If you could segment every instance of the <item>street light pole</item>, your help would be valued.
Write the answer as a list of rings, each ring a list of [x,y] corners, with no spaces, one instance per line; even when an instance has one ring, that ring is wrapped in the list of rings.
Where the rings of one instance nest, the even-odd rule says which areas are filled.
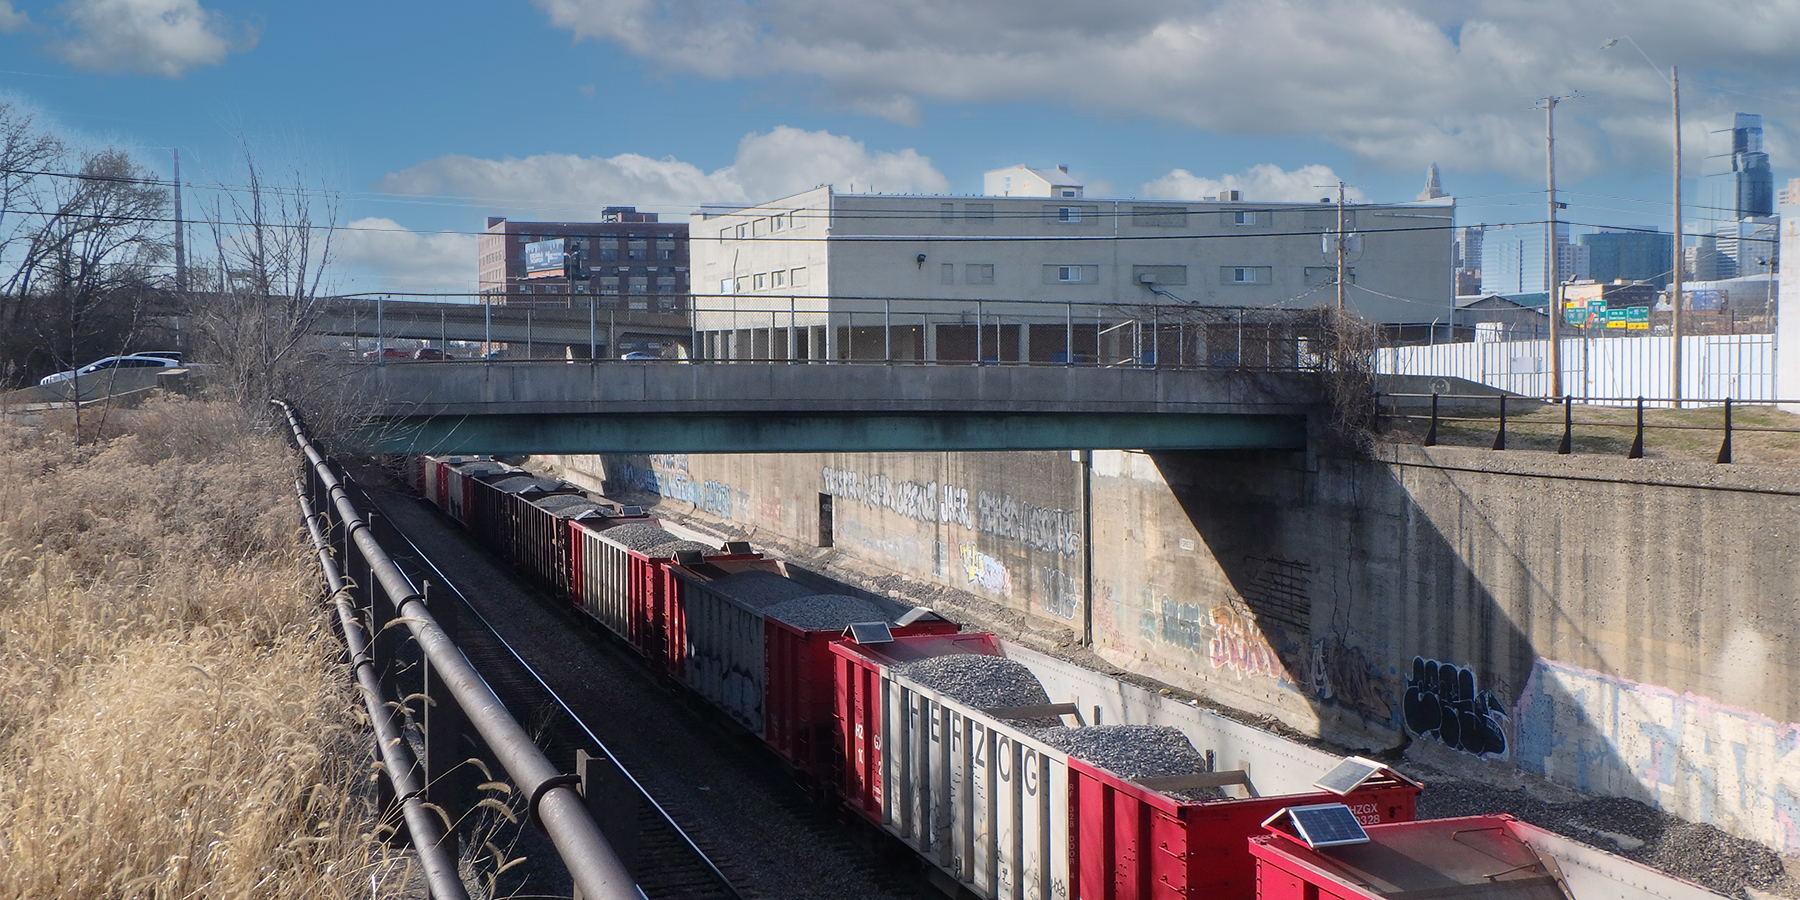
[[[1678,78],[1677,67],[1671,66],[1671,75],[1674,139],[1673,214],[1673,281],[1671,293],[1672,322],[1671,375],[1671,397],[1675,408],[1682,408],[1682,292],[1684,255],[1681,189],[1681,143]]]
[[[1554,108],[1559,101],[1566,98],[1553,95],[1545,97],[1547,166],[1547,275],[1546,282],[1549,319],[1549,333],[1551,380],[1551,396],[1559,398],[1563,397],[1560,337],[1560,320],[1563,316],[1556,230],[1558,205],[1556,197],[1554,139]]]

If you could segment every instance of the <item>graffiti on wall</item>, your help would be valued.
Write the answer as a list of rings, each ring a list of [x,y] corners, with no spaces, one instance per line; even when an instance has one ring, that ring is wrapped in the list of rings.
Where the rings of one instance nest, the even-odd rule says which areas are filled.
[[[1055,567],[1039,566],[1037,570],[1039,579],[1038,592],[1038,605],[1041,610],[1052,615],[1067,619],[1074,619],[1081,600],[1081,590],[1079,580]]]
[[[1025,548],[1057,554],[1070,559],[1078,558],[1083,544],[1078,515],[1065,510],[1043,507],[1005,495],[978,491],[972,504],[969,489],[955,485],[892,479],[884,474],[823,467],[821,471],[822,491],[834,497],[848,499],[872,509],[883,509],[916,521],[950,524],[1021,544]]]
[[[1338,635],[1313,641],[1305,674],[1306,686],[1316,701],[1351,710],[1367,721],[1379,722],[1391,727],[1397,727],[1395,708],[1396,691],[1390,670],[1371,661],[1360,646],[1347,645]]]
[[[1755,711],[1723,704],[1712,698],[1638,682],[1542,658],[1537,661],[1516,705],[1516,762],[1520,768],[1583,791],[1637,799],[1675,815],[1757,840],[1790,854],[1800,853],[1800,723],[1779,721]]]
[[[1418,737],[1435,739],[1456,750],[1477,755],[1505,755],[1507,748],[1506,730],[1507,706],[1494,691],[1481,689],[1476,675],[1470,668],[1415,656],[1402,703],[1404,720],[1409,732]]]
[[[1010,594],[1012,585],[1010,573],[1004,563],[981,552],[973,546],[963,545],[960,549],[960,556],[968,584],[979,587],[991,593],[1002,595]]]
[[[650,456],[648,468],[627,460],[615,466],[618,478],[627,485],[665,498],[688,503],[701,510],[724,519],[732,519],[734,509],[748,500],[748,495],[722,482],[711,480],[695,480],[688,475],[688,458],[686,454],[661,454]]]
[[[1232,605],[1215,605],[1207,613],[1213,632],[1207,644],[1209,659],[1213,668],[1230,670],[1241,677],[1264,677],[1291,684],[1293,679],[1278,650],[1270,643],[1253,614],[1246,609]]]
[[[1016,539],[1027,546],[1040,551],[1060,554],[1069,558],[1077,557],[1081,549],[1081,536],[1076,515],[1060,509],[1052,509],[1017,500],[1009,495],[997,495],[980,490],[977,497],[977,528],[980,532],[1005,539]]]

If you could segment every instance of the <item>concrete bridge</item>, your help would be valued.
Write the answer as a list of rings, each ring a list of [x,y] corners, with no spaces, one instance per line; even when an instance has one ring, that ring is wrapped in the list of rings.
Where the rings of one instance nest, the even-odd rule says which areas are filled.
[[[833,363],[698,363],[604,361],[571,363],[445,362],[358,366],[346,374],[351,392],[372,406],[367,423],[348,437],[353,448],[373,453],[746,453],[1084,449],[1303,449],[1323,392],[1317,377],[1304,373],[1114,368]]]
[[[523,347],[572,347],[580,357],[592,347],[600,357],[620,355],[613,350],[622,342],[657,343],[670,339],[687,340],[692,332],[686,311],[649,311],[616,308],[618,297],[568,296],[566,305],[494,304],[346,297],[334,298],[317,317],[312,329],[320,334],[441,341],[505,342]]]

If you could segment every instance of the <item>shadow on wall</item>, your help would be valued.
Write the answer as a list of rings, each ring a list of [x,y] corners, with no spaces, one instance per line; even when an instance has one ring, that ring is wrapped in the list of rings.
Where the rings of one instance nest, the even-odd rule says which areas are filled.
[[[1420,505],[1396,465],[1324,458],[1311,473],[1296,456],[1161,451],[1150,456],[1229,588],[1196,586],[1205,609],[1171,609],[1170,598],[1144,599],[1145,636],[1159,630],[1204,652],[1204,676],[1220,699],[1268,713],[1302,700],[1317,715],[1322,736],[1351,745],[1397,747],[1423,741],[1592,793],[1633,799],[1796,854],[1800,849],[1800,727],[1711,700],[1545,658],[1517,623],[1549,609],[1560,616],[1564,598],[1538,579],[1512,531],[1504,535],[1456,484],[1433,485],[1436,518]],[[1599,622],[1564,622],[1554,627],[1579,636],[1607,627]],[[1286,697],[1272,711],[1255,697]]]

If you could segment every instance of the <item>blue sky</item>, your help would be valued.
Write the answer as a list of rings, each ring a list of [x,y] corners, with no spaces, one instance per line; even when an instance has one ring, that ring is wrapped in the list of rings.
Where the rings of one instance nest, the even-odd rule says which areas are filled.
[[[0,0],[0,93],[64,135],[136,148],[148,164],[167,171],[168,148],[180,146],[189,182],[238,183],[240,138],[264,166],[340,195],[342,290],[463,290],[474,281],[474,233],[488,215],[582,219],[611,204],[637,205],[678,218],[699,203],[767,200],[823,182],[887,192],[979,192],[982,171],[1013,164],[1070,166],[1097,195],[1190,198],[1237,186],[1253,201],[1325,197],[1318,185],[1343,179],[1365,200],[1411,200],[1435,160],[1466,224],[1542,218],[1543,120],[1532,99],[1549,93],[1584,95],[1558,108],[1559,180],[1575,223],[1668,228],[1670,180],[1667,65],[1682,64],[1689,204],[1704,204],[1705,132],[1741,109],[1765,114],[1778,185],[1792,173],[1790,121],[1800,121],[1800,1],[1627,0],[1215,0],[849,3],[842,0],[553,0],[431,4],[259,3],[228,0]]]

